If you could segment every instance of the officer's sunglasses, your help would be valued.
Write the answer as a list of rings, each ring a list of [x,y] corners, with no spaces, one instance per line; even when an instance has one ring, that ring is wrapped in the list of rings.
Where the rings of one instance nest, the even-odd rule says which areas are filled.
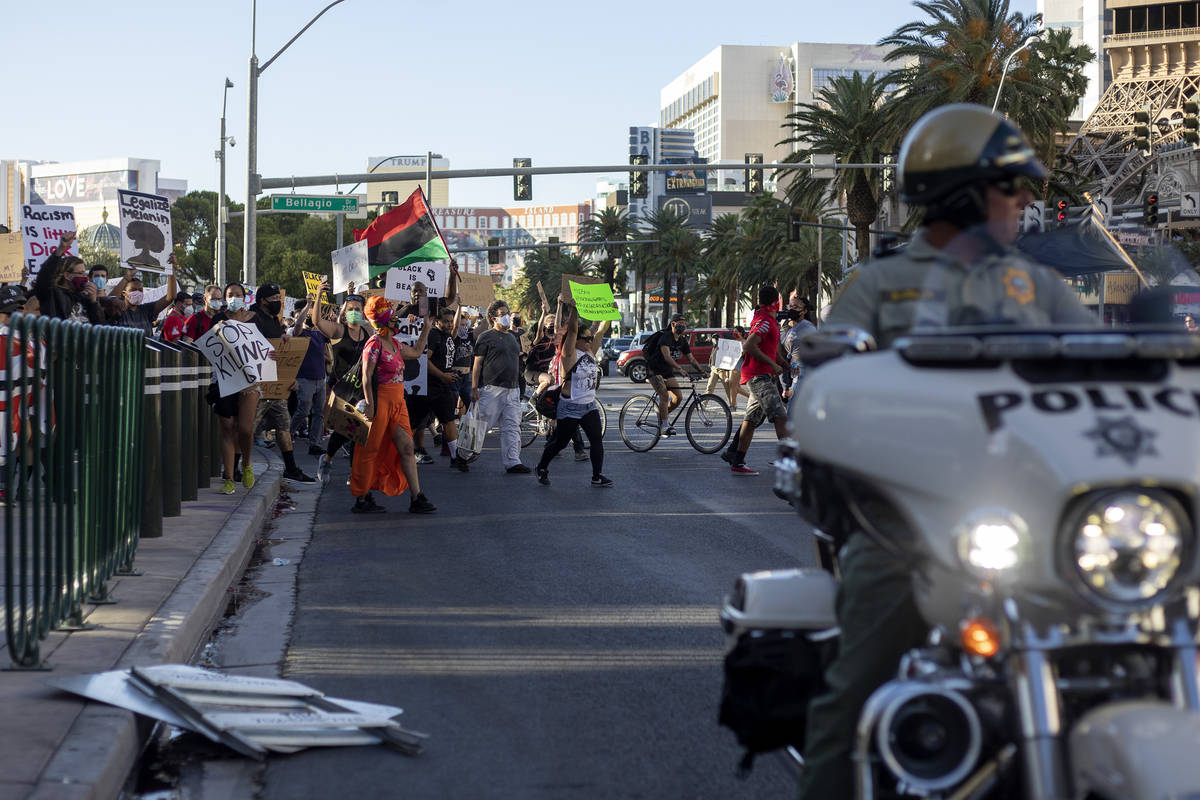
[[[1007,197],[1013,197],[1017,196],[1023,187],[1017,180],[1009,179],[991,183],[989,186]]]

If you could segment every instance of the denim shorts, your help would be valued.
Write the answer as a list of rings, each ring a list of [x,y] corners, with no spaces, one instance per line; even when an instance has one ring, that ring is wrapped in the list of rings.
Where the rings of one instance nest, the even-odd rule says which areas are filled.
[[[597,401],[593,400],[587,403],[573,403],[570,399],[560,397],[557,406],[556,419],[581,419],[588,413],[593,410],[600,410]]]

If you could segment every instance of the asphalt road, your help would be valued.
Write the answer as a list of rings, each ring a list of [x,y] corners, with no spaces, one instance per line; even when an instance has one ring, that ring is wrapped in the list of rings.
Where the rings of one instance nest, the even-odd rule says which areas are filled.
[[[590,464],[574,462],[570,450],[552,465],[552,486],[502,472],[493,440],[467,475],[450,470],[444,457],[421,470],[423,489],[440,510],[431,516],[408,515],[406,498],[384,498],[389,515],[352,516],[347,460],[338,458],[333,479],[321,496],[311,542],[299,566],[296,614],[283,674],[337,696],[402,706],[405,726],[431,734],[424,755],[412,759],[378,747],[313,750],[269,760],[262,797],[274,799],[384,797],[425,798],[735,798],[792,797],[795,786],[775,759],[761,759],[748,781],[734,776],[740,751],[731,732],[716,725],[724,639],[716,618],[720,602],[742,571],[810,563],[809,535],[794,514],[772,494],[768,461],[774,456],[774,434],[762,428],[747,460],[764,474],[735,478],[717,455],[701,455],[681,436],[663,440],[648,454],[633,453],[618,438],[617,411],[629,393],[647,390],[615,376],[600,389],[609,411],[605,472],[617,483],[613,489],[590,488]],[[540,442],[523,453],[531,467],[540,453]]]

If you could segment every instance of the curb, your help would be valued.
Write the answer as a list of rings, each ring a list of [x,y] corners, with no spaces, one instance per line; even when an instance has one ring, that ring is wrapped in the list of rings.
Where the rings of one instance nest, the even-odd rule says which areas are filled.
[[[282,462],[274,451],[256,449],[255,460],[265,461],[271,466],[240,503],[182,578],[174,590],[132,641],[113,669],[167,663],[188,663],[210,635],[225,610],[227,588],[241,577],[252,553],[255,537],[269,518],[269,512],[278,497],[282,481]],[[120,796],[155,726],[153,721],[114,706],[88,701],[43,771],[28,800],[109,800]]]

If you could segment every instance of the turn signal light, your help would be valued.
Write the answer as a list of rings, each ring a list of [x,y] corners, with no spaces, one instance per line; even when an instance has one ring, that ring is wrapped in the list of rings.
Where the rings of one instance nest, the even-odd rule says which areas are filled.
[[[994,625],[987,619],[975,619],[967,622],[962,629],[961,636],[964,649],[971,654],[990,659],[1000,651],[1000,636]]]

